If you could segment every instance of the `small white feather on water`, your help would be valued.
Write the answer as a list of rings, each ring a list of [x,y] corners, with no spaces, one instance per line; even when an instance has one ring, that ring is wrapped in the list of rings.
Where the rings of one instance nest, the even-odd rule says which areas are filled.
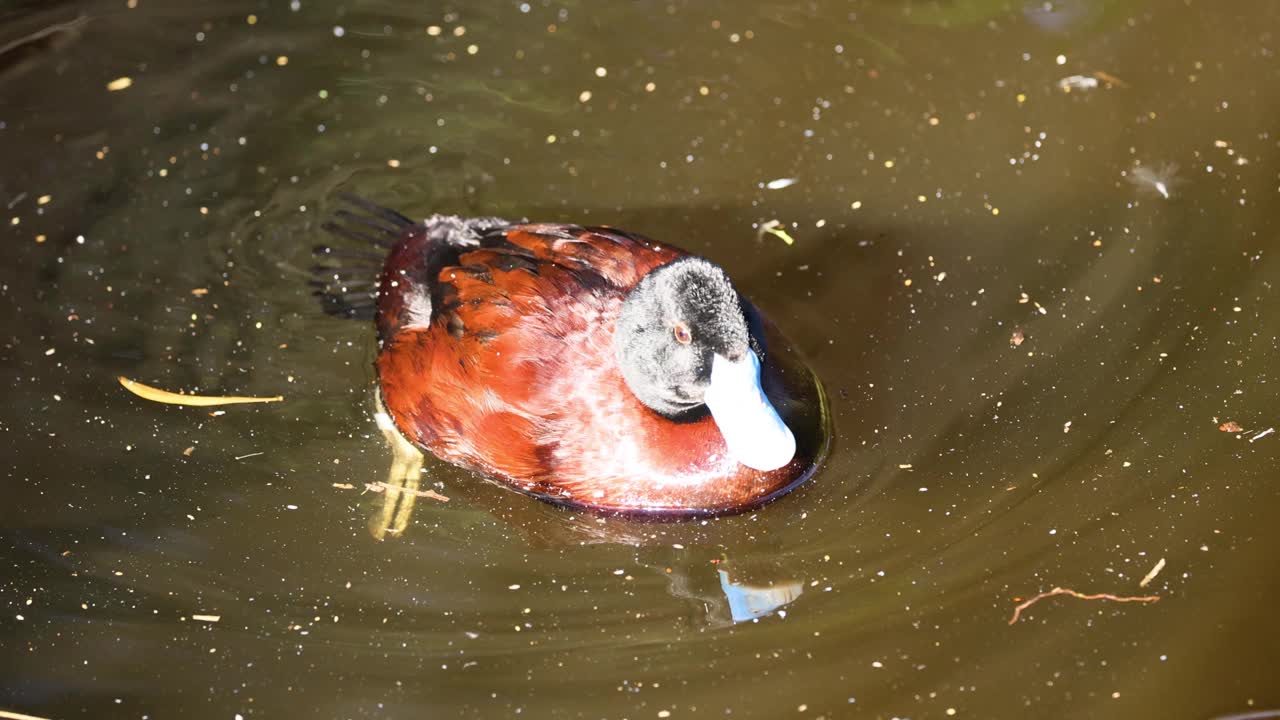
[[[1177,176],[1178,166],[1169,162],[1157,168],[1140,165],[1129,170],[1125,177],[1129,183],[1142,190],[1158,194],[1166,199],[1170,199],[1172,188],[1181,182]]]

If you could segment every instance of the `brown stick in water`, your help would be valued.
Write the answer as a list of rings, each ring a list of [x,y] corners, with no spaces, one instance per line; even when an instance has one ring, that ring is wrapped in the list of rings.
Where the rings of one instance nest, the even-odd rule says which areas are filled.
[[[1056,587],[1049,591],[1040,593],[1016,606],[1008,624],[1013,625],[1018,621],[1022,612],[1040,600],[1057,595],[1066,595],[1085,600],[1106,600],[1118,602],[1129,602],[1152,603],[1156,602],[1161,598],[1157,596],[1117,596],[1109,593],[1089,594],[1083,594],[1068,588]]]

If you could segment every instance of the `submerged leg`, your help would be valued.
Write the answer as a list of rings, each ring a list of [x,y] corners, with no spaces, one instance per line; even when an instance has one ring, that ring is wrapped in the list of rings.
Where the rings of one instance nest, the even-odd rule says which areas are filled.
[[[392,463],[385,483],[386,487],[378,511],[371,517],[369,527],[374,538],[381,540],[388,534],[398,535],[407,528],[419,490],[424,459],[423,453],[405,439],[398,430],[383,405],[380,391],[376,396],[375,420],[393,454]]]

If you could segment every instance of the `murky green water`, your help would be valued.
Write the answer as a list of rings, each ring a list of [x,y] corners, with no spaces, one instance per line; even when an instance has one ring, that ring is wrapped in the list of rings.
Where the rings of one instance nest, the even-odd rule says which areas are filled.
[[[0,271],[4,519],[0,600],[0,708],[47,717],[197,718],[1172,717],[1203,718],[1280,708],[1277,525],[1277,349],[1280,13],[1272,2],[615,3],[227,2],[13,2],[0,12],[0,199],[7,260]],[[432,463],[423,482],[451,501],[418,500],[403,532],[384,535],[383,496],[358,489],[385,476],[391,458],[371,419],[372,328],[323,316],[306,286],[311,247],[337,190],[355,191],[420,217],[436,210],[616,224],[682,245],[721,262],[809,357],[830,392],[837,436],[827,466],[801,490],[753,514],[704,522],[641,524],[557,510]],[[206,409],[149,404],[120,389],[117,374],[188,392],[287,396],[283,404]],[[1153,605],[1049,597],[1007,625],[1015,604],[1058,585],[1086,593],[1160,597]],[[778,219],[796,244],[755,229]],[[1179,165],[1173,181],[1147,173]]]

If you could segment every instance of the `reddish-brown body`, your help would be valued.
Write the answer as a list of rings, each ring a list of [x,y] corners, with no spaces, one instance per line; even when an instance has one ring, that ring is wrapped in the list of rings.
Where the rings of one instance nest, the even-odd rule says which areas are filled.
[[[753,471],[728,457],[724,441],[709,415],[677,423],[646,408],[629,390],[617,366],[612,341],[615,321],[626,293],[650,270],[684,255],[683,251],[639,236],[610,229],[557,225],[521,225],[488,232],[475,247],[454,248],[442,258],[422,225],[408,230],[390,252],[380,281],[377,314],[381,345],[377,366],[384,405],[405,437],[446,461],[479,470],[525,492],[560,503],[615,511],[669,513],[721,512],[754,506],[786,490],[801,478],[814,458],[798,456],[787,466],[770,472]]]

